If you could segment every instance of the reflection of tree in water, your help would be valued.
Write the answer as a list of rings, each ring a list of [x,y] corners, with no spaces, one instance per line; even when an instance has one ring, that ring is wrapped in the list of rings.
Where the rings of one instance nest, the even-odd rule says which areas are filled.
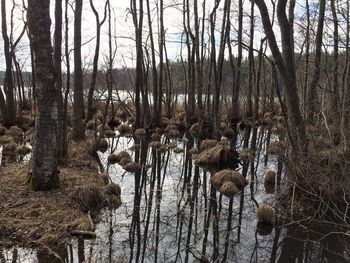
[[[129,201],[117,210],[106,210],[101,216],[102,221],[98,229],[98,241],[79,240],[66,248],[66,253],[62,257],[67,262],[83,262],[101,258],[99,262],[248,262],[324,262],[324,258],[333,261],[345,262],[343,255],[346,245],[338,240],[322,240],[322,244],[305,240],[318,240],[323,235],[307,234],[305,230],[296,232],[291,226],[272,229],[256,227],[255,211],[259,203],[266,201],[270,202],[274,201],[274,195],[266,195],[262,181],[262,175],[265,170],[264,163],[267,159],[265,155],[265,148],[270,135],[266,130],[247,127],[242,136],[238,136],[231,141],[238,148],[251,148],[256,151],[256,157],[251,161],[242,161],[240,172],[251,183],[236,196],[231,198],[224,196],[211,187],[210,178],[216,169],[205,170],[194,165],[189,151],[200,143],[189,136],[186,143],[178,141],[178,145],[183,143],[185,149],[184,153],[176,154],[170,150],[163,152],[150,148],[146,140],[135,140],[123,138],[113,141],[111,151],[120,151],[130,147],[132,143],[140,144],[142,148],[135,150],[134,161],[142,165],[142,169],[134,174],[124,173],[121,183],[133,182],[127,186],[134,190],[128,189]],[[122,216],[124,222],[130,222],[127,227],[119,227]],[[276,162],[277,173],[282,173],[282,166]],[[163,139],[164,145],[171,142],[167,139]],[[108,172],[113,173],[113,169],[106,167]],[[275,161],[272,156],[267,164]],[[39,253],[38,258],[45,255]]]

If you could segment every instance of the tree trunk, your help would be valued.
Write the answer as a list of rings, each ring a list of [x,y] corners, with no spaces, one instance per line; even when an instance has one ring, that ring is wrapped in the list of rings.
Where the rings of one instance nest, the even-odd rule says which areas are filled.
[[[81,58],[81,24],[82,14],[83,0],[76,0],[75,8],[74,23],[74,93],[73,116],[73,140],[81,140],[85,137],[83,124],[84,112],[83,85],[83,79],[82,70],[81,63],[82,65]]]
[[[6,66],[5,77],[4,86],[3,84],[4,89],[5,97],[2,91],[0,89],[0,107],[3,119],[4,126],[10,126],[14,124],[16,119],[16,108],[14,98],[14,85],[12,73],[12,61],[10,47],[10,43],[9,38],[7,32],[6,9],[6,0],[1,0],[1,4],[2,26],[2,34],[4,42],[4,51]],[[6,96],[6,102],[4,101]]]
[[[93,68],[91,76],[91,80],[88,94],[87,109],[87,120],[91,120],[92,119],[96,109],[94,109],[93,102],[93,96],[96,84],[98,69],[99,52],[100,48],[100,37],[101,27],[105,21],[106,19],[106,13],[107,9],[106,8],[107,4],[105,5],[104,18],[100,21],[98,12],[97,11],[93,3],[93,0],[90,0],[90,5],[93,12],[95,16],[96,24],[96,41],[95,52],[93,60]]]
[[[28,21],[29,29],[32,40],[32,45],[35,59],[34,63],[35,67],[36,85],[35,96],[37,104],[36,122],[35,126],[33,150],[31,165],[28,181],[34,190],[48,190],[57,187],[59,183],[57,165],[57,124],[58,118],[57,99],[57,92],[55,88],[55,72],[53,63],[51,42],[50,35],[50,1],[44,0],[32,0],[28,2]]]
[[[325,0],[320,0],[317,33],[316,31],[316,39],[315,41],[316,47],[314,63],[314,70],[312,80],[309,88],[307,94],[307,100],[306,104],[307,112],[307,116],[309,121],[314,121],[314,114],[316,113],[317,97],[317,87],[320,77],[321,65],[322,46],[323,30],[324,26],[325,8]]]

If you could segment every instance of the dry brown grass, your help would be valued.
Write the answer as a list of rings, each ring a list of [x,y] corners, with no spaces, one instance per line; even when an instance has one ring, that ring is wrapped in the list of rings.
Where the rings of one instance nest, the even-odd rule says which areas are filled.
[[[161,134],[157,133],[153,133],[151,136],[151,140],[154,141],[160,141],[161,139]]]
[[[126,158],[131,159],[131,158],[130,154],[126,151],[123,151],[119,152],[116,156],[118,160],[117,162],[119,163],[122,159]]]
[[[226,169],[216,173],[212,176],[210,180],[215,189],[220,189],[221,187],[224,183],[225,182],[229,181],[235,184],[238,189],[241,189],[248,184],[245,178],[237,171],[232,170],[228,169]]]
[[[149,146],[155,149],[158,149],[162,146],[164,145],[160,142],[158,141],[153,141],[149,143]]]
[[[129,125],[125,124],[120,124],[117,129],[121,136],[128,135],[132,133],[132,129]]]
[[[3,168],[0,178],[1,187],[0,191],[1,195],[6,197],[0,204],[0,233],[2,244],[11,246],[18,245],[27,247],[36,246],[41,243],[46,245],[59,243],[63,244],[71,239],[70,234],[72,224],[77,220],[82,218],[86,218],[86,214],[81,210],[79,205],[71,198],[71,194],[78,188],[82,188],[92,184],[99,188],[105,184],[101,175],[97,173],[87,169],[60,168],[60,180],[61,184],[60,189],[53,190],[45,192],[35,192],[23,183],[27,180],[28,163],[10,164]]]
[[[233,138],[235,134],[235,132],[232,128],[228,127],[223,130],[222,135],[228,138]]]
[[[276,185],[275,184],[276,176],[276,172],[271,170],[270,170],[266,172],[264,179],[264,184]]]
[[[174,150],[174,153],[178,154],[184,152],[184,149],[179,147],[175,147],[177,148],[174,148],[173,152]]]
[[[244,161],[252,161],[250,160],[254,159],[254,151],[248,148],[244,148],[246,149],[242,149],[239,154],[239,158]]]
[[[207,166],[214,165],[219,165],[224,164],[231,158],[232,150],[228,144],[224,142],[220,141],[221,142],[217,143],[215,147],[207,149],[196,156],[195,160],[195,164],[198,165],[209,165]]]
[[[122,168],[126,171],[131,173],[135,173],[141,170],[141,165],[135,162],[131,162],[127,164],[122,166]]]
[[[167,132],[167,136],[171,139],[175,139],[181,137],[181,134],[179,130],[177,129],[172,129]]]
[[[102,152],[106,152],[109,146],[109,144],[107,140],[106,139],[102,139],[98,142],[97,149],[98,150]]]
[[[259,223],[273,224],[274,222],[274,213],[273,209],[270,205],[263,203],[262,205],[261,203],[257,209],[257,218]]]
[[[4,136],[0,136],[0,145],[4,145],[10,143],[10,142],[14,142],[14,138],[12,136],[8,135],[2,135]]]
[[[205,139],[207,140],[203,140],[200,144],[200,148],[199,146],[200,151],[202,151],[212,148],[216,146],[218,142],[217,140],[209,139]]]
[[[120,160],[116,154],[112,154],[108,156],[108,163],[112,165],[113,165],[119,162]]]
[[[107,138],[112,138],[116,136],[116,133],[114,131],[110,130],[106,130],[105,133],[104,133]]]
[[[101,189],[98,187],[93,185],[89,185],[84,187],[80,187],[75,190],[72,195],[72,199],[77,203],[84,212],[93,211],[98,211],[105,206],[105,200],[102,193]]]
[[[189,130],[190,134],[194,137],[198,137],[200,132],[200,126],[198,122],[194,124],[193,124]]]
[[[141,139],[145,137],[147,134],[146,129],[142,128],[137,129],[134,133],[134,134],[136,137],[137,138]]]
[[[233,197],[239,193],[240,191],[237,186],[233,182],[229,181],[227,181],[223,183],[219,190],[219,192],[228,197]]]

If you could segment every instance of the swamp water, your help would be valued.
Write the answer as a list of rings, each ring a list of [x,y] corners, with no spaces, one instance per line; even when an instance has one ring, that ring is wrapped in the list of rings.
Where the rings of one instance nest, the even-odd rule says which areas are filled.
[[[100,214],[100,221],[96,227],[97,238],[93,240],[74,240],[66,247],[48,249],[44,251],[19,248],[0,249],[0,262],[121,262],[297,262],[350,262],[350,243],[344,236],[330,235],[325,236],[321,231],[309,230],[296,224],[289,224],[267,229],[257,228],[256,209],[258,204],[265,202],[278,209],[274,193],[267,194],[262,180],[267,170],[281,170],[275,157],[271,156],[266,160],[266,149],[267,131],[259,129],[257,133],[257,142],[255,159],[250,163],[245,161],[237,167],[241,173],[246,175],[249,183],[240,194],[230,199],[212,189],[210,183],[210,172],[194,165],[191,157],[185,153],[197,144],[193,139],[173,140],[162,138],[164,144],[174,143],[185,151],[181,153],[176,153],[170,149],[162,153],[147,146],[147,142],[136,140],[141,146],[140,150],[134,151],[128,150],[135,143],[134,139],[123,137],[110,139],[110,147],[106,153],[99,153],[102,162],[112,181],[121,185],[123,204],[117,209],[103,209]],[[111,152],[117,153],[126,149],[144,168],[139,174],[127,173],[118,164],[107,166],[107,158]],[[243,133],[237,141],[237,150],[242,149],[244,144]]]

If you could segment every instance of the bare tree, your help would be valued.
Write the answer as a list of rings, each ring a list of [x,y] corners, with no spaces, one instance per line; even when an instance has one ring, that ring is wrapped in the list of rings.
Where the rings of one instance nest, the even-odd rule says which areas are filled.
[[[75,4],[74,25],[74,93],[73,116],[73,140],[81,140],[85,137],[84,132],[83,117],[84,119],[84,110],[83,87],[83,77],[81,63],[82,65],[81,58],[81,24],[82,16],[83,0],[76,0]]]
[[[10,42],[7,31],[6,8],[6,0],[1,0],[1,12],[2,20],[1,18],[2,28],[2,34],[4,42],[4,50],[6,66],[5,79],[3,87],[4,87],[4,93],[0,89],[0,108],[2,115],[3,121],[6,126],[10,126],[14,124],[16,120],[16,109],[14,97],[14,85],[12,73],[12,59],[10,47]]]
[[[55,71],[53,63],[51,42],[50,35],[50,1],[44,0],[32,0],[28,2],[28,23],[35,59],[34,63],[35,67],[36,84],[35,95],[37,105],[36,122],[35,127],[33,151],[31,163],[31,167],[28,180],[31,186],[35,190],[48,190],[57,187],[59,183],[57,165],[57,125],[58,120],[57,97],[57,92],[55,88]]]
[[[93,60],[93,68],[92,72],[90,85],[88,94],[87,109],[87,117],[86,115],[87,120],[91,120],[93,116],[94,112],[93,105],[93,97],[96,84],[97,75],[98,69],[98,64],[100,47],[101,29],[102,26],[106,20],[107,5],[107,1],[104,9],[104,16],[100,22],[100,19],[99,14],[94,5],[93,0],[90,0],[90,6],[95,16],[96,24],[96,41],[95,52]]]
[[[277,44],[276,38],[273,30],[266,4],[263,0],[252,0],[259,8],[262,20],[263,26],[270,48],[284,85],[286,93],[286,99],[288,107],[288,114],[292,127],[294,131],[291,139],[291,143],[294,151],[302,152],[306,152],[307,142],[305,131],[305,126],[304,119],[301,113],[300,108],[299,99],[296,81],[296,74],[294,54],[294,40],[292,28],[286,14],[286,10],[287,0],[279,0],[277,6],[277,15],[281,31],[282,43],[282,54]]]

